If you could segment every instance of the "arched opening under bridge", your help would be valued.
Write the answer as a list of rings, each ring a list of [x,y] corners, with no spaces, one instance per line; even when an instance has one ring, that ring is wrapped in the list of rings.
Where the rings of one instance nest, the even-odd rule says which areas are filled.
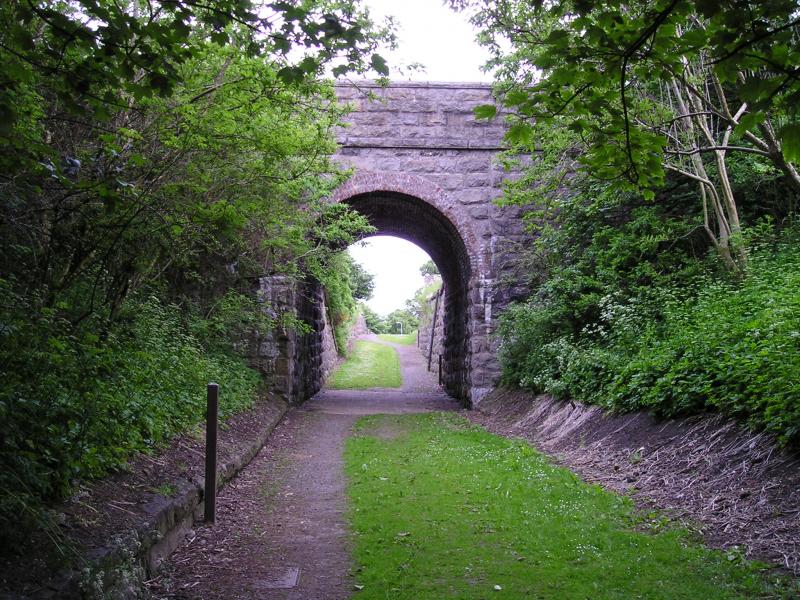
[[[444,197],[428,184],[425,189],[419,189],[427,183],[411,177],[405,177],[403,182],[388,182],[377,176],[372,178],[356,177],[338,191],[334,199],[348,205],[365,216],[377,230],[374,234],[399,237],[415,244],[428,253],[440,271],[444,287],[444,310],[442,380],[445,391],[468,406],[472,404],[473,394],[472,383],[474,316],[483,312],[474,305],[477,297],[474,293],[479,276],[479,266],[469,229],[458,223],[455,217],[441,201]]]

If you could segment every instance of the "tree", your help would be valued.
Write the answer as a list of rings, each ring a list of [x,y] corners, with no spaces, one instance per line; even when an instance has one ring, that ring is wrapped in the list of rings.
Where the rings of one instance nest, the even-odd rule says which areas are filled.
[[[71,123],[59,131],[48,124],[49,145],[55,155],[65,157],[56,165],[50,160],[6,182],[3,209],[3,271],[31,290],[41,290],[43,305],[52,307],[69,297],[69,318],[77,323],[98,311],[113,319],[126,296],[164,276],[180,283],[201,274],[207,286],[216,288],[215,279],[231,284],[229,265],[235,264],[239,282],[271,270],[299,271],[299,260],[351,241],[366,221],[351,218],[348,209],[315,202],[341,181],[327,155],[335,149],[331,131],[340,114],[329,87],[311,82],[296,88],[283,87],[272,66],[211,43],[195,49],[196,56],[183,64],[182,82],[169,98],[148,98],[121,112],[100,130],[92,121],[75,123],[55,107],[47,107],[48,123]],[[89,286],[91,293],[74,293],[76,287]],[[313,243],[309,231],[322,243]]]
[[[330,66],[335,76],[372,68],[382,75],[388,74],[384,59],[374,52],[379,40],[393,41],[390,30],[376,28],[366,11],[359,10],[353,0],[284,0],[263,5],[246,0],[217,0],[210,4],[194,0],[99,2],[92,0],[76,0],[70,3],[41,0],[34,2],[9,2],[0,7],[0,57],[4,65],[0,98],[0,140],[10,144],[31,119],[19,97],[30,94],[38,76],[46,76],[50,90],[75,116],[89,111],[96,119],[107,120],[132,99],[171,94],[187,71],[180,68],[195,56],[199,45],[210,41],[220,46],[230,46],[249,57],[270,58],[282,83],[294,84],[322,73],[324,66]]]
[[[385,319],[372,310],[365,302],[359,302],[359,309],[364,317],[368,329],[372,332],[378,334],[387,333],[388,329],[388,325]]]
[[[244,346],[235,336],[254,324],[270,326],[279,318],[253,297],[263,275],[279,273],[299,278],[335,263],[337,253],[370,229],[365,219],[345,206],[320,201],[347,176],[329,160],[335,148],[333,132],[342,114],[331,85],[317,77],[326,66],[338,71],[385,67],[372,48],[382,34],[373,29],[366,15],[348,0],[302,0],[272,3],[256,16],[248,0],[144,2],[49,1],[0,3],[0,284],[7,302],[0,304],[0,416],[14,433],[0,442],[0,491],[0,512],[3,534],[19,514],[68,493],[73,481],[123,465],[128,453],[165,440],[197,417],[186,400],[197,383],[222,370],[255,387],[257,378],[234,353]],[[162,405],[152,412],[146,369],[175,374]]]
[[[795,164],[800,157],[800,130],[795,109],[800,93],[798,3],[779,0],[764,2],[729,1],[695,2],[668,0],[645,4],[607,0],[599,2],[534,3],[502,0],[495,2],[453,2],[479,8],[473,20],[483,30],[483,41],[494,50],[493,64],[500,68],[502,104],[514,115],[508,138],[519,147],[534,148],[536,134],[562,124],[579,139],[579,166],[595,178],[616,181],[642,191],[651,198],[669,170],[694,180],[699,186],[705,216],[702,226],[730,270],[743,270],[746,262],[738,210],[728,176],[726,158],[732,153],[756,153],[785,175],[790,184],[800,192],[800,181]],[[477,108],[477,116],[492,117],[498,112],[492,105]],[[500,38],[511,39],[512,52],[504,52]]]
[[[418,327],[418,318],[407,309],[397,309],[388,314],[385,320],[388,327],[388,333],[396,334],[403,333],[409,333]]]
[[[307,254],[330,252],[331,240],[351,234],[341,227],[365,224],[316,201],[343,180],[328,158],[335,146],[331,132],[341,114],[330,86],[316,81],[324,65],[342,71],[382,66],[382,59],[370,55],[378,40],[392,36],[374,28],[367,14],[348,1],[277,2],[257,12],[248,0],[226,0],[209,5],[189,0],[174,2],[78,2],[5,3],[0,9],[0,115],[0,163],[3,273],[29,290],[36,290],[44,306],[69,306],[69,319],[77,323],[98,311],[113,319],[127,296],[156,279],[183,282],[203,276],[212,288],[210,265],[226,286],[233,271],[241,282],[272,269],[296,272]],[[288,59],[290,49],[297,47],[303,57],[296,65]],[[327,243],[317,246],[307,232],[313,229]]]
[[[439,269],[433,261],[429,260],[420,267],[420,271],[421,275],[425,276],[436,275],[440,275]]]
[[[374,279],[374,275],[370,273],[359,263],[351,260],[350,277],[351,287],[353,291],[353,297],[357,300],[367,300],[372,297],[375,285]]]

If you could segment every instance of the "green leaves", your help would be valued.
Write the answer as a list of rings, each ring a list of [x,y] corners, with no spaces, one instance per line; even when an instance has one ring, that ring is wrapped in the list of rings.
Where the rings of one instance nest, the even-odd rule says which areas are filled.
[[[796,444],[800,438],[800,412],[791,400],[800,382],[800,359],[796,349],[800,324],[800,254],[797,249],[797,229],[786,231],[778,243],[765,244],[750,253],[751,269],[748,278],[735,282],[692,257],[691,223],[666,219],[658,207],[634,208],[607,204],[594,211],[588,206],[564,205],[556,227],[538,238],[537,257],[549,256],[549,261],[527,265],[529,270],[547,268],[549,277],[531,298],[506,310],[499,325],[504,382],[562,398],[579,400],[617,410],[647,410],[666,417],[717,411],[778,435],[783,443]],[[767,240],[775,237],[771,227],[765,226]]]
[[[735,135],[740,136],[746,132],[754,129],[766,120],[766,114],[762,112],[756,112],[754,113],[747,113],[741,117],[738,124],[735,129]]]
[[[527,91],[519,89],[510,89],[503,97],[503,104],[507,107],[516,107],[529,101],[530,99],[530,95]]]
[[[491,119],[495,117],[497,113],[497,107],[494,105],[487,104],[485,105],[481,105],[474,108],[473,111],[476,119]]]
[[[321,264],[367,228],[365,220],[315,204],[344,178],[329,159],[335,148],[332,132],[341,115],[331,86],[316,79],[327,63],[336,65],[338,73],[389,69],[375,50],[383,36],[351,2],[279,1],[256,17],[248,0],[188,1],[143,3],[78,0],[71,2],[0,2],[0,170],[5,178],[0,236],[0,290],[5,301],[0,309],[0,417],[11,431],[0,440],[0,490],[26,489],[27,508],[68,493],[74,482],[121,466],[131,452],[152,447],[193,424],[202,413],[202,389],[209,379],[223,383],[226,415],[250,405],[258,376],[231,352],[255,329],[265,334],[277,322],[299,324],[270,313],[251,296],[253,279],[272,273],[299,276],[302,255]],[[0,521],[7,522],[12,501],[0,491]]]
[[[389,76],[389,71],[388,66],[384,58],[376,53],[371,55],[370,64],[372,69],[380,75],[385,76]]]
[[[117,108],[125,105],[127,97],[142,99],[156,95],[167,97],[183,79],[182,65],[198,54],[199,46],[208,42],[269,61],[286,57],[293,48],[302,48],[303,56],[299,64],[287,64],[281,76],[287,83],[294,84],[318,73],[322,65],[334,62],[338,73],[373,70],[384,76],[389,69],[382,57],[373,53],[379,42],[393,37],[391,30],[377,27],[349,0],[332,5],[323,1],[301,2],[273,2],[267,10],[274,11],[260,18],[252,12],[251,2],[242,0],[216,0],[211,7],[187,0],[159,3],[141,11],[128,2],[114,3],[78,0],[60,6],[49,2],[11,3],[0,8],[0,55],[5,78],[0,96],[0,109],[8,102],[2,99],[32,72],[42,77],[49,89],[77,114],[84,114],[88,106],[98,116],[109,119]],[[15,111],[5,111],[9,129],[20,117]]]
[[[800,163],[800,124],[786,124],[780,131],[780,138],[783,154],[786,160],[795,163]]]
[[[512,144],[516,146],[521,146],[532,149],[533,143],[533,128],[529,123],[522,121],[516,121],[509,129],[506,134],[506,139]]]
[[[719,76],[733,114],[738,108],[737,102],[744,99],[749,105],[736,134],[754,130],[777,106],[792,111],[800,96],[800,80],[790,76],[800,58],[798,39],[790,34],[792,13],[780,0],[758,3],[747,16],[752,20],[743,24],[735,2],[716,0],[709,2],[626,4],[611,0],[572,6],[535,4],[519,1],[500,3],[477,13],[472,22],[484,28],[482,39],[495,54],[494,60],[501,68],[504,105],[523,118],[541,121],[559,117],[585,140],[582,162],[587,173],[600,179],[618,178],[645,191],[658,186],[663,179],[663,165],[683,162],[674,154],[664,155],[665,138],[673,145],[682,138],[676,131],[664,138],[665,129],[675,128],[678,109],[670,81],[675,80],[698,93],[697,81]],[[721,114],[715,94],[706,99],[684,99],[686,114],[697,114],[702,109],[692,103],[698,101]],[[527,146],[530,138],[521,126],[510,132],[510,141]],[[499,38],[510,37],[512,48],[506,52]],[[660,135],[662,141],[654,145],[647,135]],[[705,140],[697,140],[698,145],[715,145]],[[789,155],[795,156],[790,142]]]
[[[22,297],[0,280],[6,301],[0,310],[2,344],[0,344],[0,416],[10,429],[0,442],[0,521],[11,519],[9,490],[22,490],[31,510],[36,510],[46,501],[58,500],[70,492],[76,481],[99,477],[124,465],[131,453],[149,450],[202,419],[205,383],[214,379],[223,385],[221,414],[225,417],[253,405],[259,376],[238,358],[215,349],[209,352],[186,329],[197,324],[198,318],[180,314],[176,306],[166,306],[154,299],[135,299],[128,308],[125,327],[109,328],[107,323],[91,319],[75,329],[49,311],[38,311],[33,299]],[[0,537],[5,542],[10,535],[28,533],[4,527]]]

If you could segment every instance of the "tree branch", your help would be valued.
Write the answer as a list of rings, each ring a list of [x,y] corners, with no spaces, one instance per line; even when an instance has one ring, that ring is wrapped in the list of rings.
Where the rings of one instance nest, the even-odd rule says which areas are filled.
[[[738,146],[721,145],[717,146],[711,146],[695,148],[689,151],[673,150],[665,150],[665,154],[681,155],[686,156],[701,153],[720,151],[735,151],[751,153],[769,157],[771,155],[767,152],[756,148]]]

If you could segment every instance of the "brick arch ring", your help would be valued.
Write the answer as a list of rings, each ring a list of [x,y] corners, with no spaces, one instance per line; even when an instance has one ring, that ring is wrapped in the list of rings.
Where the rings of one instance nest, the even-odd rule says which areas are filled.
[[[419,199],[434,208],[448,220],[461,237],[467,252],[471,268],[475,274],[482,272],[483,262],[477,237],[467,218],[459,218],[457,203],[448,197],[447,193],[434,183],[420,176],[406,173],[381,173],[360,171],[335,190],[330,200],[334,202],[344,202],[353,197],[372,193],[389,192],[399,193]]]

